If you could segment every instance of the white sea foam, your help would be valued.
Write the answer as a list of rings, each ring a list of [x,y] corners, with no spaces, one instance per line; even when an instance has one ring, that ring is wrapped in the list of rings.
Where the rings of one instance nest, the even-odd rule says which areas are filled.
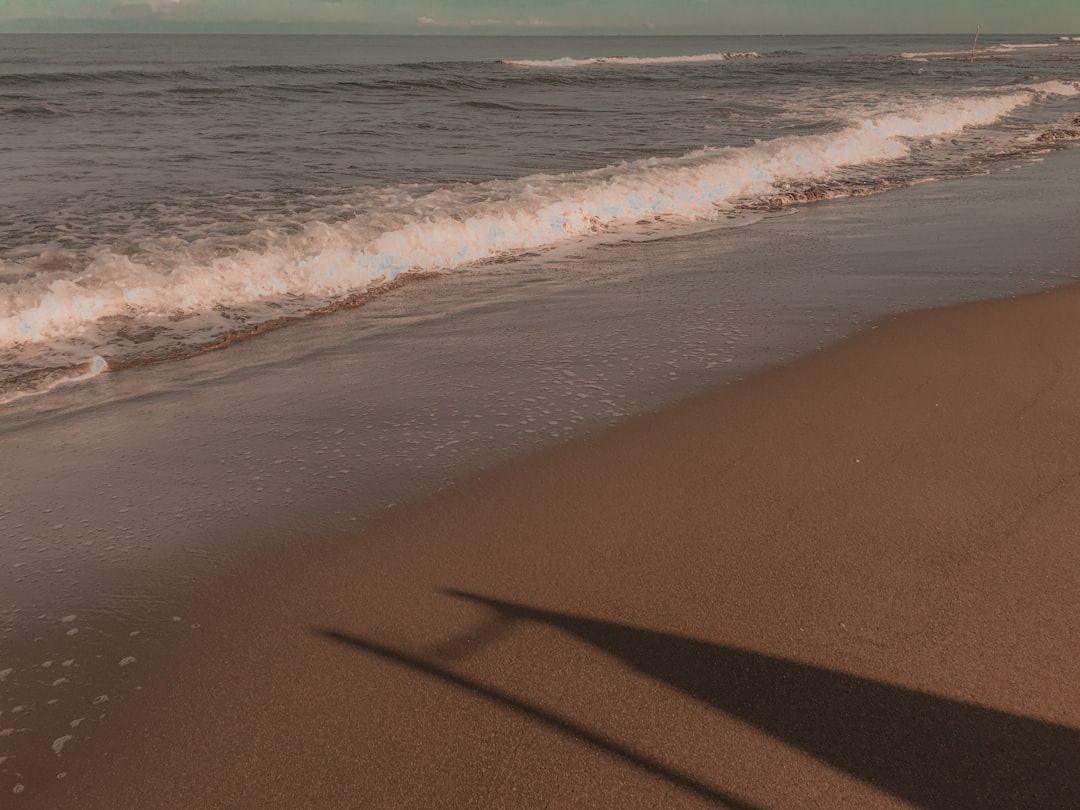
[[[1053,42],[1049,43],[1005,43],[994,46],[993,50],[1007,51],[1028,49],[1045,48],[1054,48],[1060,46],[1056,43]]]
[[[933,58],[967,58],[993,55],[1033,49],[1054,48],[1060,47],[1059,42],[1046,42],[1044,43],[1005,43],[990,45],[985,47],[976,45],[974,49],[970,47],[960,49],[931,51],[903,52],[899,55],[904,58],[916,61],[927,61]]]
[[[83,382],[95,377],[108,369],[108,362],[99,355],[95,355],[87,361],[68,368],[62,368],[44,376],[32,387],[26,390],[14,389],[8,392],[0,392],[0,404],[6,404],[30,396],[34,396],[49,392],[61,386]],[[73,321],[73,328],[77,331],[86,325]],[[73,628],[67,631],[67,635],[74,635],[79,632],[77,628]],[[62,621],[73,621],[75,617],[66,617]]]
[[[692,55],[645,57],[623,56],[576,58],[566,57],[550,60],[503,60],[503,63],[520,67],[541,68],[574,68],[595,65],[647,65],[716,62],[738,59],[760,58],[760,54],[752,51],[742,53],[711,53]]]
[[[925,61],[929,58],[938,57],[954,57],[970,55],[971,49],[965,50],[926,51],[912,52],[903,52],[899,55],[903,58],[919,61]]]
[[[423,195],[402,186],[381,198],[397,202],[377,214],[336,223],[312,222],[299,234],[271,234],[260,249],[215,252],[212,245],[169,246],[139,259],[103,250],[81,271],[44,271],[0,286],[0,328],[0,347],[80,335],[99,319],[113,316],[162,317],[303,296],[325,301],[385,283],[408,271],[442,271],[518,251],[548,246],[656,216],[712,221],[736,201],[775,193],[780,184],[822,180],[841,167],[871,164],[903,158],[915,144],[990,123],[1049,94],[1077,95],[1076,83],[1047,82],[993,94],[945,99],[900,111],[883,110],[831,133],[782,137],[745,147],[706,148],[673,158],[650,158],[587,171],[446,187]],[[106,363],[98,357],[81,370],[80,379],[105,371]]]

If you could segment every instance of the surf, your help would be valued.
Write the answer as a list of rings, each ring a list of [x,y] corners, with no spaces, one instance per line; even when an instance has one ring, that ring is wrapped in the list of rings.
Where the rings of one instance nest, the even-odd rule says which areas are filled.
[[[7,347],[81,334],[101,318],[130,315],[179,319],[187,314],[295,296],[311,296],[323,301],[394,280],[405,272],[445,271],[518,251],[541,248],[604,231],[614,231],[643,219],[716,220],[737,202],[775,194],[782,183],[820,179],[845,166],[868,165],[901,159],[910,153],[917,139],[938,138],[992,123],[1045,95],[1074,95],[1080,92],[1073,83],[1049,82],[1004,93],[938,101],[911,112],[893,112],[853,122],[837,132],[775,138],[747,147],[703,148],[678,157],[654,157],[591,170],[451,186],[419,194],[405,186],[383,192],[384,209],[337,223],[308,222],[299,234],[267,232],[260,249],[215,251],[211,243],[178,246],[169,240],[151,255],[131,256],[100,249],[86,266],[73,271],[41,271],[0,286],[0,334],[0,346]]]
[[[631,66],[704,63],[760,58],[761,54],[754,52],[718,52],[692,55],[658,56],[610,56],[577,58],[569,57],[547,60],[521,59],[515,60],[501,60],[503,64],[529,68],[578,68],[598,65],[621,66]]]

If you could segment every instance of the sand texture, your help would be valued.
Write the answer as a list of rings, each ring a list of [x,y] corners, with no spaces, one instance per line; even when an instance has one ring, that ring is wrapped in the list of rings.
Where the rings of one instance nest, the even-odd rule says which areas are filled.
[[[358,531],[259,560],[244,576],[206,597],[204,631],[168,661],[130,719],[111,728],[69,779],[24,806],[99,808],[558,808],[795,807],[1064,808],[1080,803],[1080,287],[1045,294],[900,317],[816,355],[460,484]]]

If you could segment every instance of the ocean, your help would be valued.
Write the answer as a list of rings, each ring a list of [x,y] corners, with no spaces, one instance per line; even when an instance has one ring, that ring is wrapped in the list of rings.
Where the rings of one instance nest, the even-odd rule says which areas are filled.
[[[186,357],[234,338],[356,303],[404,276],[469,271],[591,240],[650,238],[733,224],[802,201],[871,194],[904,185],[976,174],[1065,143],[1077,131],[1079,42],[1070,37],[981,37],[976,50],[962,37],[664,37],[618,38],[441,37],[23,36],[0,37],[0,400],[135,364]]]
[[[263,551],[361,527],[373,516],[497,464],[585,435],[836,341],[897,312],[1047,289],[1079,280],[1080,39],[1068,33],[1034,36],[953,36],[535,38],[0,35],[0,792],[38,793],[66,772],[58,763],[97,737],[142,689],[142,666],[216,620],[197,597]]]

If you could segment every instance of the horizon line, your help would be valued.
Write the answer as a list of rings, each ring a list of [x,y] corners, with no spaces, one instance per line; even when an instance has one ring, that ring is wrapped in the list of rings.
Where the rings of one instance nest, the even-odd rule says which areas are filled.
[[[971,36],[972,31],[927,32],[923,31],[875,32],[868,31],[819,33],[779,32],[691,33],[636,32],[632,33],[500,33],[487,31],[466,32],[426,31],[365,33],[357,32],[305,31],[290,32],[282,31],[207,31],[198,29],[165,31],[161,30],[95,30],[79,29],[39,31],[0,29],[0,36],[72,35],[199,36],[316,36],[339,37],[416,37],[421,38],[444,37],[535,38],[565,38],[572,37],[591,38],[614,37],[624,38],[637,37],[645,38],[666,37],[702,38],[707,37],[725,38],[746,37],[789,37],[926,36],[934,37]],[[1061,37],[1062,33],[999,31],[982,31],[979,36]]]

